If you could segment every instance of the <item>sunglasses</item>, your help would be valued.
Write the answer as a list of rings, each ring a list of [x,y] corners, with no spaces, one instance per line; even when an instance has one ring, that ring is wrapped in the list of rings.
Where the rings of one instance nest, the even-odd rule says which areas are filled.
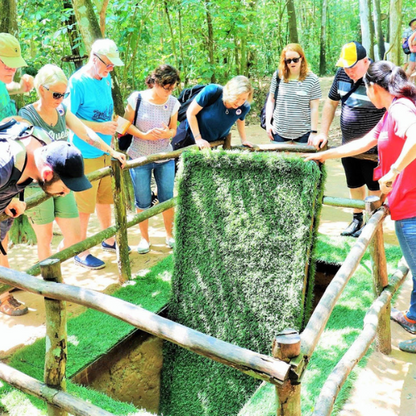
[[[161,85],[161,86],[165,91],[169,91],[169,92],[173,91],[176,87],[176,83],[175,85],[170,85],[170,87],[168,83],[168,86]]]
[[[293,58],[285,59],[286,64],[291,64],[292,62],[296,64],[297,63],[298,63],[301,58],[302,57],[296,57],[298,58]]]
[[[50,89],[44,85],[42,86],[47,90],[51,92],[54,99],[58,100],[62,98],[67,98],[69,96],[70,92],[66,92],[62,94],[60,93],[50,91]]]
[[[104,61],[96,54],[93,55],[98,58],[106,67],[108,69],[114,68],[115,65],[111,63],[109,64]]]

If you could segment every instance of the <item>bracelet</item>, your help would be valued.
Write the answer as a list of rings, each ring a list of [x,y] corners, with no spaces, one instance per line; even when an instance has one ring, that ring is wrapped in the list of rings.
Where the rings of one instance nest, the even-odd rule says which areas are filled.
[[[311,130],[311,133],[316,134],[319,132],[316,130]]]
[[[401,170],[397,169],[395,165],[393,165],[395,164],[391,165],[391,171],[397,175],[401,173]]]

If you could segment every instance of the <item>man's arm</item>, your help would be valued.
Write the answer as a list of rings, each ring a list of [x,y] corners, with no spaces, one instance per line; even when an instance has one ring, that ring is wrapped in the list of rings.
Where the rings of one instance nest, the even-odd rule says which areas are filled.
[[[33,89],[34,85],[34,78],[28,74],[24,74],[21,78],[20,83],[14,82],[14,81],[8,84],[6,84],[6,88],[9,94],[9,95],[22,94],[28,92],[29,92]]]
[[[328,98],[326,99],[323,109],[321,124],[321,130],[319,134],[315,136],[313,144],[317,150],[324,147],[328,141],[328,136],[330,127],[334,118],[336,109],[338,105],[339,101],[335,101]]]

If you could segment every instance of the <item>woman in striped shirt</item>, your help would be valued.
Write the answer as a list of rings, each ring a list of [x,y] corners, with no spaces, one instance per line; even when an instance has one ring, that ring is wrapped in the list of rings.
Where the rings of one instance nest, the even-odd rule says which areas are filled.
[[[299,44],[292,43],[287,45],[282,52],[278,69],[273,76],[266,108],[266,130],[271,140],[277,142],[291,142],[312,144],[313,135],[317,133],[319,114],[319,100],[322,96],[318,77],[309,70],[307,61],[302,48]]]

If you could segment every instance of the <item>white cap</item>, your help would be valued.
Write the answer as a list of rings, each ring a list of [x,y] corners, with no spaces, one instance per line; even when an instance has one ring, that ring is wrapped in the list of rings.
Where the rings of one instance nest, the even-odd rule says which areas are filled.
[[[118,49],[116,45],[113,40],[107,39],[97,39],[93,44],[91,49],[93,53],[97,54],[101,56],[106,56],[110,62],[116,66],[124,66],[124,64],[119,57],[119,53]]]

